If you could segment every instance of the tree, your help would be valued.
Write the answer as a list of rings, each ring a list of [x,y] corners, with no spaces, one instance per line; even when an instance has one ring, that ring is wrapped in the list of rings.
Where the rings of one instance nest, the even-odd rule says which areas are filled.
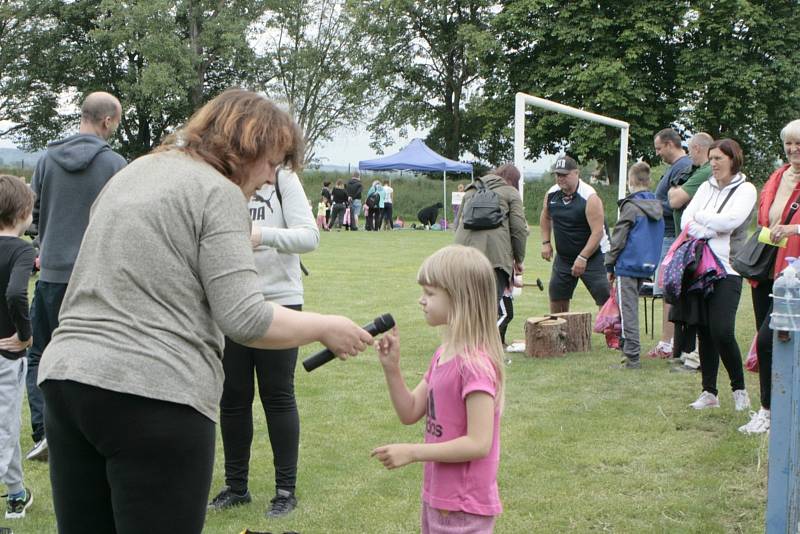
[[[756,179],[765,180],[773,168],[775,159],[784,156],[778,133],[786,123],[800,116],[800,72],[798,68],[797,51],[800,46],[800,17],[796,3],[772,0],[753,2],[742,0],[695,0],[687,16],[686,43],[680,57],[679,81],[688,123],[693,131],[706,131],[716,138],[731,137],[740,141],[746,156],[745,171]]]
[[[263,2],[256,0],[139,0],[135,2],[119,2],[115,0],[77,0],[73,2],[50,0],[31,0],[22,12],[26,27],[39,29],[28,38],[32,44],[25,58],[31,65],[19,73],[29,85],[34,99],[50,99],[49,116],[30,114],[19,132],[31,147],[37,148],[63,130],[63,123],[54,129],[50,120],[58,111],[54,99],[66,94],[73,104],[89,91],[108,90],[120,99],[124,112],[117,134],[121,152],[128,157],[134,157],[149,151],[165,133],[181,124],[197,107],[229,86],[246,83],[250,78],[254,56],[248,42],[248,27],[263,14]],[[36,50],[47,51],[37,58],[32,55]]]
[[[432,128],[426,140],[430,146],[447,157],[457,159],[464,150],[468,103],[471,97],[480,90],[480,64],[483,57],[498,45],[490,30],[494,3],[487,0],[430,0],[426,2],[407,0],[366,0],[360,2],[361,24],[370,39],[371,49],[375,51],[373,70],[377,87],[385,97],[381,108],[369,127],[377,148],[388,143],[390,129],[409,126]]]
[[[502,52],[489,57],[485,97],[480,107],[483,134],[474,150],[483,157],[497,160],[510,155],[511,120],[514,107],[514,94],[519,91],[622,120],[630,123],[630,147],[633,154],[653,157],[653,135],[659,130],[672,124],[678,119],[680,97],[676,85],[676,55],[680,45],[678,29],[685,13],[680,2],[663,0],[641,2],[637,0],[554,2],[543,0],[506,0],[495,20],[494,29],[502,45]],[[566,149],[584,161],[595,159],[604,163],[613,179],[618,172],[618,130],[554,113],[529,112],[526,128],[526,145],[529,155]]]
[[[259,66],[260,85],[270,97],[288,102],[304,132],[306,144],[306,162],[313,161],[319,141],[330,140],[337,129],[357,124],[364,119],[365,110],[375,101],[375,93],[370,83],[370,74],[367,69],[367,41],[355,28],[354,12],[344,0],[289,0],[272,2],[260,27],[266,40]]]

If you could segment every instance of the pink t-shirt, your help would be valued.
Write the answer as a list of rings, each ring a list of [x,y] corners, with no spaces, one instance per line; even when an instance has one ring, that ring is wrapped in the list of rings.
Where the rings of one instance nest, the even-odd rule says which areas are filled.
[[[489,516],[499,515],[502,511],[497,482],[497,473],[499,462],[499,447],[500,411],[496,409],[494,415],[494,425],[491,450],[485,458],[459,463],[425,462],[422,496],[423,501],[433,508]],[[467,366],[461,357],[457,356],[438,366],[441,348],[435,352],[425,377],[428,387],[425,439],[425,443],[438,443],[452,440],[467,434],[466,396],[470,393],[478,391],[485,392],[494,397],[496,393],[496,376],[489,357],[484,355],[492,371],[484,371],[476,366]]]

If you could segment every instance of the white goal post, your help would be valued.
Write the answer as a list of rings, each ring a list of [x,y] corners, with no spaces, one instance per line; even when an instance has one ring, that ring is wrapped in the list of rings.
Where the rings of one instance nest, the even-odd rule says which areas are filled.
[[[629,123],[575,108],[520,92],[515,96],[514,143],[514,164],[522,173],[524,161],[525,117],[526,106],[528,105],[576,117],[581,119],[599,123],[620,129],[620,139],[619,180],[618,198],[624,198],[626,191],[627,162]],[[524,199],[523,195],[524,179],[519,182],[519,195]]]

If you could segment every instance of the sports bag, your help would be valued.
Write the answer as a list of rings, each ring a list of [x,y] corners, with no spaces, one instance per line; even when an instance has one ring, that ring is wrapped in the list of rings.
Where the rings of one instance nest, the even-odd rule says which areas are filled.
[[[471,196],[462,209],[462,223],[465,229],[472,230],[484,230],[497,228],[502,225],[504,217],[503,211],[500,204],[501,200],[499,195],[494,191],[487,188],[480,179],[475,179],[476,192]]]

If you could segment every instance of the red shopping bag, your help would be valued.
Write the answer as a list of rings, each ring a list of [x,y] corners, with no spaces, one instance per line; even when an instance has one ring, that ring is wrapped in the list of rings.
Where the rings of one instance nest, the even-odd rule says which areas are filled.
[[[608,331],[620,330],[621,326],[621,322],[619,306],[616,300],[614,288],[612,287],[611,295],[606,302],[601,308],[596,318],[594,326],[594,332],[599,333],[605,333]]]

